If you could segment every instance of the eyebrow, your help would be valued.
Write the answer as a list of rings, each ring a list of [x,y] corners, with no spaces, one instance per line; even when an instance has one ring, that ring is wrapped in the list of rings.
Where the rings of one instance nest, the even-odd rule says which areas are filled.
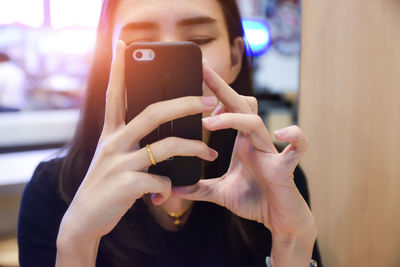
[[[149,30],[154,29],[158,27],[158,25],[157,23],[149,22],[131,22],[133,23],[129,23],[125,25],[124,25],[121,31],[124,32],[122,31],[140,30]]]
[[[213,18],[208,16],[200,16],[202,17],[197,17],[185,19],[178,21],[178,26],[189,26],[203,24],[212,24],[216,22],[216,19]]]
[[[185,26],[183,27],[205,24],[214,24],[217,20],[213,18],[208,16],[201,16],[199,17],[190,18],[179,20],[177,23],[178,26]],[[121,31],[144,30],[149,30],[156,29],[159,25],[158,23],[152,22],[132,22],[123,26],[122,30]]]

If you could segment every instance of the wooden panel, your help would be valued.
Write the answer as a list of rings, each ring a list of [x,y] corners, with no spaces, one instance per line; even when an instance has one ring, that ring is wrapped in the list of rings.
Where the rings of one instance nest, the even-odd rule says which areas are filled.
[[[0,240],[0,267],[17,267],[19,266],[18,259],[18,249],[17,240],[18,239],[14,238],[12,239]]]
[[[400,0],[377,0],[373,1],[357,0],[320,0],[316,1],[304,0],[302,6],[303,16],[299,121],[309,139],[310,147],[302,163],[310,182],[312,205],[319,229],[319,240],[326,267],[346,266],[400,266],[400,9]]]
[[[15,194],[1,195],[0,193],[0,240],[4,238],[13,237],[17,235],[17,229],[18,215],[21,198],[21,194]]]

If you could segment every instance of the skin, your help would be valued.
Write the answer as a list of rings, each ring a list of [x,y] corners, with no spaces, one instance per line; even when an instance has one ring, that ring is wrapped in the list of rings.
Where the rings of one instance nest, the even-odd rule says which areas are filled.
[[[308,266],[316,236],[314,217],[293,182],[293,172],[307,148],[307,140],[298,126],[287,127],[275,133],[276,138],[290,143],[282,153],[278,153],[262,120],[257,114],[257,102],[255,98],[238,95],[228,84],[234,81],[241,68],[241,57],[243,53],[243,39],[238,37],[231,45],[221,9],[216,0],[170,0],[124,0],[119,3],[115,17],[113,40],[115,55],[112,65],[107,95],[105,120],[103,130],[93,159],[87,174],[62,220],[57,241],[57,266],[94,266],[100,238],[111,231],[137,199],[149,193],[154,194],[148,206],[156,219],[165,229],[173,230],[172,222],[156,205],[161,205],[168,211],[180,212],[194,200],[209,201],[225,207],[239,216],[262,223],[271,231],[273,240],[272,255],[272,266]],[[152,104],[130,122],[125,125],[124,51],[128,42],[143,41],[195,41],[200,45],[205,63],[203,69],[204,82],[203,97],[186,97]],[[145,148],[138,149],[139,140],[161,124],[176,118],[203,112],[203,127],[209,131],[230,128],[239,130],[230,166],[225,176],[202,180],[194,186],[172,188],[170,180],[166,177],[149,174],[145,171],[151,164]],[[204,142],[177,138],[168,138],[151,144],[151,149],[157,163],[173,156],[196,156],[209,161],[213,160],[219,155]],[[212,22],[182,26],[183,19],[210,17]],[[137,23],[142,23],[139,30]]]

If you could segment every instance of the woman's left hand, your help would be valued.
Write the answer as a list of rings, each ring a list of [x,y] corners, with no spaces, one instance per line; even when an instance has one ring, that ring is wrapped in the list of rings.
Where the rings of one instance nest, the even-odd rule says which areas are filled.
[[[208,86],[222,103],[224,107],[224,112],[202,120],[204,127],[211,131],[232,128],[238,130],[229,169],[222,177],[211,179],[202,179],[195,186],[173,187],[172,195],[176,197],[194,200],[209,201],[225,207],[237,215],[247,219],[254,220],[262,223],[274,234],[291,236],[303,231],[315,229],[314,219],[308,206],[295,185],[293,179],[293,173],[307,147],[307,141],[301,129],[296,126],[291,126],[275,132],[275,137],[281,141],[286,141],[290,143],[283,152],[278,153],[262,120],[257,113],[257,102],[255,98],[239,95],[220,77],[209,67],[204,64],[203,71],[204,79]]]

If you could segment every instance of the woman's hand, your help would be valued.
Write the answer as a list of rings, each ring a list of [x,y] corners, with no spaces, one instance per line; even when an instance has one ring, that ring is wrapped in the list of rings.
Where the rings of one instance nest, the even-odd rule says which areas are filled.
[[[240,96],[231,88],[208,66],[204,64],[203,75],[206,83],[223,105],[222,109],[217,107],[216,115],[203,119],[203,126],[212,131],[229,128],[233,128],[238,130],[230,166],[226,174],[218,178],[201,180],[196,185],[173,188],[173,196],[187,199],[209,201],[224,206],[239,216],[262,223],[272,232],[274,240],[280,239],[284,242],[301,235],[309,235],[313,245],[316,235],[316,230],[313,217],[305,201],[294,184],[293,177],[293,172],[307,148],[307,140],[299,127],[295,126],[288,127],[276,132],[275,136],[278,140],[290,142],[283,152],[278,153],[262,120],[257,114],[257,102],[255,98]]]
[[[177,118],[214,110],[218,100],[214,97],[185,97],[157,103],[151,105],[127,124],[125,124],[125,97],[124,56],[126,45],[118,40],[116,55],[112,65],[106,100],[106,108],[104,126],[93,158],[87,173],[62,220],[57,241],[58,249],[71,252],[71,245],[74,252],[80,245],[93,244],[88,248],[79,252],[90,256],[93,263],[93,253],[97,251],[97,244],[101,237],[111,231],[137,199],[148,193],[157,193],[160,197],[152,201],[159,205],[171,194],[171,183],[170,178],[147,173],[147,169],[151,164],[146,148],[139,149],[138,143],[145,136],[163,123]],[[150,144],[155,159],[159,162],[174,156],[195,156],[210,161],[217,157],[217,153],[201,141],[170,137]],[[61,262],[63,258],[59,253],[56,262]],[[67,253],[63,255],[70,255],[74,253]],[[87,263],[80,262],[83,266]]]

